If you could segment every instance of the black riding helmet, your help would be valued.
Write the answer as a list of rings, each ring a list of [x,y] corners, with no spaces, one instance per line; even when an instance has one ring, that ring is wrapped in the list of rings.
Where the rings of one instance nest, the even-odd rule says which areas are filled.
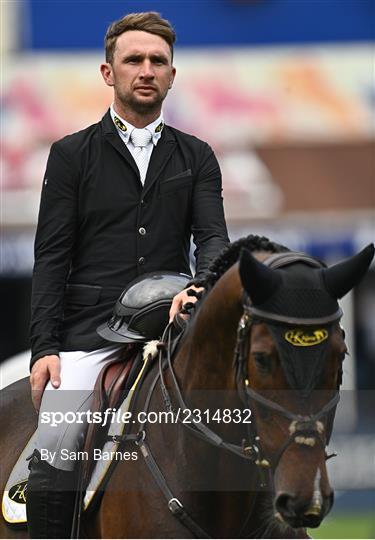
[[[173,297],[186,287],[187,283],[191,280],[191,276],[184,274],[167,271],[144,274],[132,281],[121,294],[115,305],[112,316],[109,320],[97,328],[97,333],[103,338],[108,341],[119,343],[142,342],[159,338],[168,322],[168,316]]]

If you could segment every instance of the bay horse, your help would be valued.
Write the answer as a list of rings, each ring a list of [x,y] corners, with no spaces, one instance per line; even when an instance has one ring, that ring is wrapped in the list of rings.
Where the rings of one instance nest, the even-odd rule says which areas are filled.
[[[333,495],[326,469],[326,448],[332,429],[346,351],[344,333],[339,323],[342,313],[337,301],[362,279],[374,255],[374,246],[370,245],[357,255],[330,268],[310,256],[293,252],[262,237],[252,235],[230,245],[214,261],[205,280],[197,283],[206,289],[196,304],[187,306],[192,315],[175,354],[170,340],[171,324],[159,344],[159,353],[145,377],[133,407],[133,419],[140,412],[173,411],[174,422],[142,422],[133,424],[122,440],[122,450],[137,450],[136,461],[119,461],[110,477],[98,508],[82,513],[82,536],[93,538],[309,538],[305,527],[318,527],[332,507]],[[37,424],[27,386],[24,380],[11,386],[2,400],[2,414],[0,419],[1,485],[5,482],[16,459],[15,449],[21,450]],[[0,538],[26,538],[28,533],[8,528],[0,522]]]

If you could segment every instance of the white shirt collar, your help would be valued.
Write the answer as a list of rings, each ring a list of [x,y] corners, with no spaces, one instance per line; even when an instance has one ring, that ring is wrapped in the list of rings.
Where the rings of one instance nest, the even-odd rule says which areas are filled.
[[[134,126],[122,118],[114,109],[113,102],[110,107],[110,113],[113,121],[121,137],[126,144],[128,144],[130,137],[131,132],[136,128]],[[156,120],[145,127],[147,129],[151,132],[152,136],[152,143],[156,146],[161,136],[164,125],[163,113],[161,112],[160,116]]]

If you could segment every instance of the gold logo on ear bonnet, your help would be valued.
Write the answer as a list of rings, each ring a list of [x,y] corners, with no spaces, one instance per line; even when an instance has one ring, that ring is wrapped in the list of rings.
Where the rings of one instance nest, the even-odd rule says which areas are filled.
[[[305,347],[317,345],[325,341],[328,337],[328,331],[323,328],[309,331],[302,329],[295,329],[287,331],[284,335],[285,340],[295,346]]]

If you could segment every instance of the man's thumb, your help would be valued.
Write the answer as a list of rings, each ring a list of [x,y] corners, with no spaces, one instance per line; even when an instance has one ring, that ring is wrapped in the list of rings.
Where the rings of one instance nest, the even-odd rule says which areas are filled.
[[[61,383],[60,374],[60,368],[59,361],[55,363],[54,362],[50,368],[50,379],[52,384],[54,388],[58,388],[59,387]]]

